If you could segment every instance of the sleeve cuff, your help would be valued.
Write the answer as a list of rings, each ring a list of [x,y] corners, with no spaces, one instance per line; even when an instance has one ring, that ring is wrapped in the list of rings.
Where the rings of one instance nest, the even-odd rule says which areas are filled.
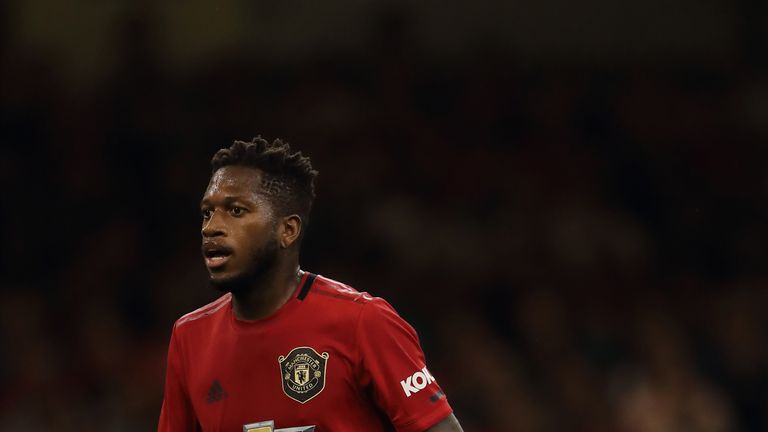
[[[397,432],[424,432],[454,412],[448,403],[445,403],[433,411],[425,415],[412,420],[407,423],[399,425],[395,425]]]

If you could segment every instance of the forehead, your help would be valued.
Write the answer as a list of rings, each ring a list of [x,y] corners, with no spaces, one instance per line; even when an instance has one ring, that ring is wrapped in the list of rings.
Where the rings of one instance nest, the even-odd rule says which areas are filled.
[[[204,195],[204,199],[210,198],[219,195],[249,197],[254,199],[258,197],[260,190],[260,186],[263,174],[261,170],[255,168],[243,166],[225,166],[216,171],[212,176],[210,180]]]

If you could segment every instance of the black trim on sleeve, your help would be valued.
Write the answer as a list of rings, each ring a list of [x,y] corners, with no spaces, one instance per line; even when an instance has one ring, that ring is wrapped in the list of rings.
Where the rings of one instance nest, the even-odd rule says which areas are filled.
[[[438,390],[436,393],[431,396],[430,397],[430,401],[434,403],[446,396],[442,390]]]
[[[317,275],[308,272],[304,283],[300,289],[300,291],[297,297],[298,299],[303,301],[307,295]]]

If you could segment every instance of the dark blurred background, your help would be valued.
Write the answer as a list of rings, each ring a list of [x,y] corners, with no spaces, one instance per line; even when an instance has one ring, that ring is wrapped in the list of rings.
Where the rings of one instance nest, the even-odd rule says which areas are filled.
[[[437,1],[100,1],[8,0],[0,3],[0,158],[2,242],[0,256],[0,431],[143,431],[155,428],[161,402],[167,340],[175,318],[214,299],[199,254],[199,200],[207,182],[212,152],[238,139],[282,137],[311,156],[320,174],[312,223],[304,243],[303,267],[388,299],[419,331],[430,365],[467,431],[536,431],[703,432],[768,431],[768,258],[766,218],[768,111],[768,3],[759,0],[489,1],[455,4]]]

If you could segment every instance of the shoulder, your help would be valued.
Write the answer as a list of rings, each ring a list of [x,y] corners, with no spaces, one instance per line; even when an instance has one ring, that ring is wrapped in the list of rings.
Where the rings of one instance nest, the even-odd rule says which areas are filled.
[[[337,318],[343,316],[354,317],[361,321],[366,321],[389,316],[399,318],[393,307],[383,298],[374,296],[364,291],[360,291],[344,283],[322,276],[318,275],[312,285],[308,297],[313,295],[315,304],[327,311],[333,310]]]
[[[311,294],[323,297],[332,302],[334,301],[345,302],[355,305],[361,306],[377,299],[366,292],[362,292],[348,285],[332,279],[317,274],[311,288]]]
[[[226,293],[214,301],[193,311],[181,316],[174,324],[174,331],[178,331],[182,327],[188,327],[190,323],[200,322],[206,322],[218,312],[224,310],[231,300],[231,293]]]
[[[383,298],[373,296],[367,292],[362,292],[348,285],[323,276],[318,276],[310,290],[321,301],[325,303],[327,307],[335,310],[346,309],[356,317],[360,326],[367,330],[376,329],[399,328],[409,333],[415,333],[412,327],[401,317],[390,303]]]

